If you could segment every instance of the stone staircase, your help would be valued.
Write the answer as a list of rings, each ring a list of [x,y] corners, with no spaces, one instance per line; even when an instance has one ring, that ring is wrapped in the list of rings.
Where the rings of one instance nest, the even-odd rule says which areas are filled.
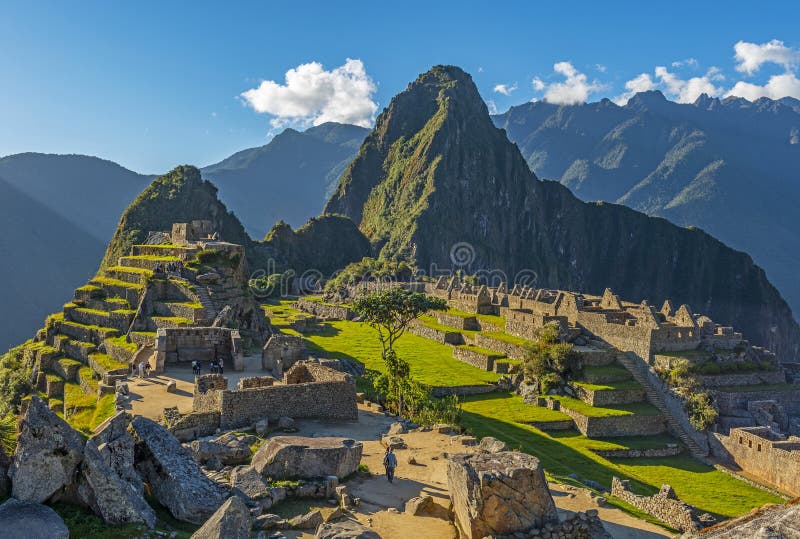
[[[219,313],[219,309],[212,299],[209,288],[205,286],[200,285],[196,287],[195,292],[198,297],[200,303],[203,307],[205,314],[205,321],[210,325],[215,319]]]
[[[664,401],[664,397],[658,389],[653,386],[648,378],[637,363],[638,361],[629,357],[626,353],[619,352],[616,356],[617,362],[623,366],[632,374],[634,378],[644,389],[648,401],[661,411],[666,419],[670,431],[679,438],[695,458],[705,461],[708,454],[707,450],[703,449],[686,431],[684,427],[673,415],[671,411]]]

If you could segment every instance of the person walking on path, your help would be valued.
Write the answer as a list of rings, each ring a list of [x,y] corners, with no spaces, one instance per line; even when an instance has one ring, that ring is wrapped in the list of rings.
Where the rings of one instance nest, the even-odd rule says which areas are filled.
[[[145,365],[144,361],[140,361],[140,362],[138,366],[139,376],[140,378],[144,378],[144,369]]]
[[[391,447],[387,447],[386,452],[383,458],[383,463],[385,467],[387,479],[391,483],[393,482],[395,470],[397,466],[397,459]]]

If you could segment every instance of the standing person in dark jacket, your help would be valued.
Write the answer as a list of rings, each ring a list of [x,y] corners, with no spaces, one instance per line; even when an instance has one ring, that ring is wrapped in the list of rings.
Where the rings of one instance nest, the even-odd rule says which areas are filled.
[[[394,477],[395,469],[397,466],[397,459],[391,447],[387,447],[386,452],[384,455],[383,462],[386,471],[386,475],[389,482],[392,483]]]

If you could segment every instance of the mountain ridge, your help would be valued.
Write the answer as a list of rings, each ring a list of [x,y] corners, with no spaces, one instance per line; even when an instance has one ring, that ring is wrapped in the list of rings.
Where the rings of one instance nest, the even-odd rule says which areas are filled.
[[[537,287],[557,287],[599,294],[606,286],[625,297],[661,301],[668,297],[678,304],[686,303],[716,319],[743,329],[755,341],[769,346],[788,357],[796,357],[800,331],[787,304],[748,255],[731,249],[701,230],[678,227],[661,218],[652,218],[624,206],[581,202],[559,182],[537,180],[517,147],[493,124],[470,76],[454,66],[437,66],[414,81],[385,108],[344,176],[324,212],[345,214],[354,220],[384,258],[396,252],[415,259],[421,267],[451,268],[451,249],[466,242],[471,246],[473,265],[463,270],[503,270],[508,277],[524,270],[535,274]]]

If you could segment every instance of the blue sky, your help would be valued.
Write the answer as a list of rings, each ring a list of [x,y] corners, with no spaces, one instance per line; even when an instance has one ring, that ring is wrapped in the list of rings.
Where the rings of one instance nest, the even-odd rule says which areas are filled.
[[[110,159],[139,172],[160,173],[182,163],[209,165],[243,148],[265,144],[275,132],[287,125],[303,127],[328,118],[370,122],[372,102],[378,112],[417,75],[436,63],[457,64],[472,74],[484,98],[500,111],[534,98],[596,101],[603,97],[623,99],[628,80],[634,88],[658,87],[677,99],[689,100],[698,89],[710,87],[723,96],[740,81],[752,86],[738,86],[746,95],[799,92],[795,77],[800,46],[800,2],[771,3],[769,8],[729,1],[717,8],[710,2],[415,2],[244,2],[232,4],[193,2],[26,2],[3,2],[0,17],[0,156],[27,151],[88,154]],[[284,89],[286,71],[314,62],[322,64],[294,85]],[[321,80],[332,88],[343,81],[345,87],[328,96],[296,86]],[[740,59],[734,58],[734,45],[740,42],[753,45]],[[241,94],[258,88],[263,79],[276,84],[251,94],[250,102]],[[345,65],[364,68],[362,73],[335,71]],[[783,45],[763,46],[773,40],[783,41]],[[255,107],[280,114],[257,113]]]

